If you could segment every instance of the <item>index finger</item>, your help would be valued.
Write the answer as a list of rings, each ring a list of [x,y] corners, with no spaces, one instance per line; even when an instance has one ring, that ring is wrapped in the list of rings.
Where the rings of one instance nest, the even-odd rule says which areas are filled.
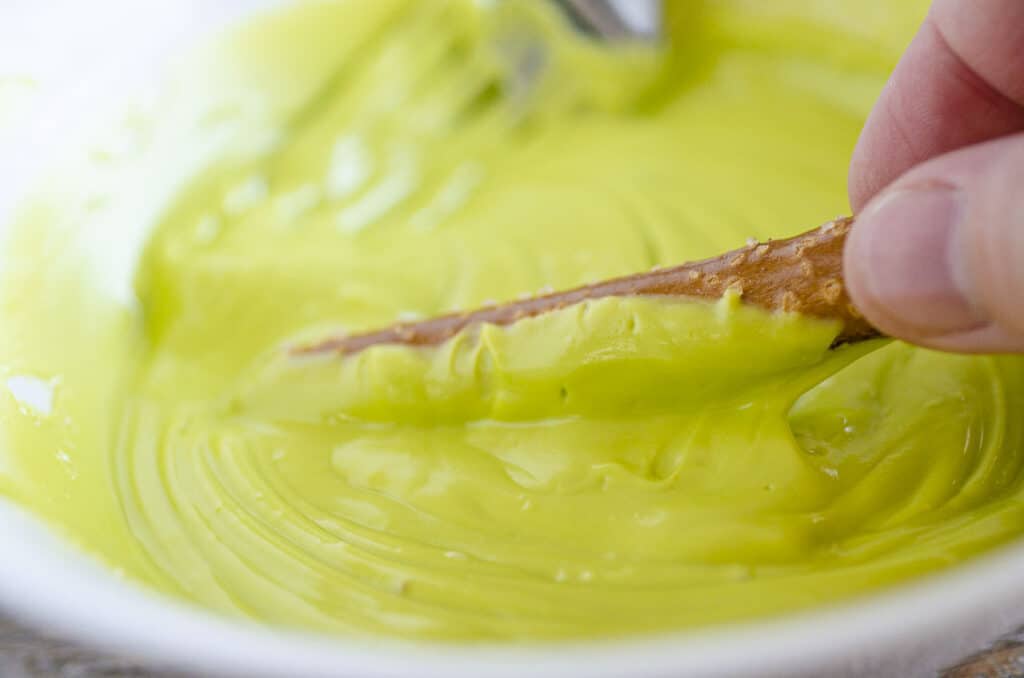
[[[1001,136],[1024,130],[1024,0],[935,0],[930,13],[897,66],[868,119],[852,158],[849,180],[850,203],[856,213],[876,193],[916,164],[950,151]]]

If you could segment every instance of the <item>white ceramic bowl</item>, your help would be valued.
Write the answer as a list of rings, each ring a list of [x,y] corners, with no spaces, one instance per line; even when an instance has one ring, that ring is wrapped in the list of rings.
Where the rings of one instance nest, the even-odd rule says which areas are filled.
[[[761,622],[697,632],[588,643],[533,645],[419,645],[389,641],[369,642],[283,631],[223,618],[128,585],[68,548],[39,523],[15,507],[0,501],[0,607],[21,621],[58,635],[148,662],[214,676],[328,676],[370,678],[380,676],[464,678],[518,676],[561,678],[723,676],[858,676],[910,678],[929,675],[1024,621],[1024,544],[1013,545],[951,571],[847,605]],[[35,175],[62,149],[86,137],[120,99],[139,84],[151,81],[183,44],[279,0],[90,0],[5,0],[0,12],[0,225]],[[30,75],[41,84],[21,91],[9,75]]]

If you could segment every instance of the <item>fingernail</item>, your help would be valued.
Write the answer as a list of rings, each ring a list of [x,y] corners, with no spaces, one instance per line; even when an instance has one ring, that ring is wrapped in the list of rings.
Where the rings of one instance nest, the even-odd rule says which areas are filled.
[[[869,316],[872,309],[885,314],[898,333],[910,332],[923,336],[936,336],[975,328],[985,322],[970,301],[958,244],[965,214],[965,197],[954,187],[930,185],[925,187],[896,189],[875,199],[858,218],[848,255],[859,278],[856,284],[867,297]]]

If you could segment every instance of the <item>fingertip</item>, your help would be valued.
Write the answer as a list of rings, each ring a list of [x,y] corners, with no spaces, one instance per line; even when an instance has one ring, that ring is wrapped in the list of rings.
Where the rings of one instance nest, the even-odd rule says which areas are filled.
[[[932,337],[974,330],[986,321],[977,313],[961,286],[954,264],[957,254],[957,232],[964,215],[964,197],[959,189],[945,184],[927,183],[920,185],[902,186],[885,192],[870,202],[860,216],[849,238],[844,256],[847,280],[851,297],[862,313],[884,331],[894,336],[920,343]]]
[[[924,346],[960,352],[1024,352],[1024,192],[1019,191],[1020,177],[1024,175],[1024,133],[985,143],[938,157],[913,169],[872,200],[862,209],[848,238],[844,254],[844,272],[851,299],[863,315],[885,333]]]

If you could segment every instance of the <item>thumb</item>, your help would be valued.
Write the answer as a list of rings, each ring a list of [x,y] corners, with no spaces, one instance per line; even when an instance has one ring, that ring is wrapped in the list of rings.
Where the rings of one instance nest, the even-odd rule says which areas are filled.
[[[898,338],[929,347],[960,352],[1024,352],[1024,133],[956,151],[933,159],[911,169],[866,205],[850,234],[844,254],[845,276],[851,297],[861,312],[882,330]]]

